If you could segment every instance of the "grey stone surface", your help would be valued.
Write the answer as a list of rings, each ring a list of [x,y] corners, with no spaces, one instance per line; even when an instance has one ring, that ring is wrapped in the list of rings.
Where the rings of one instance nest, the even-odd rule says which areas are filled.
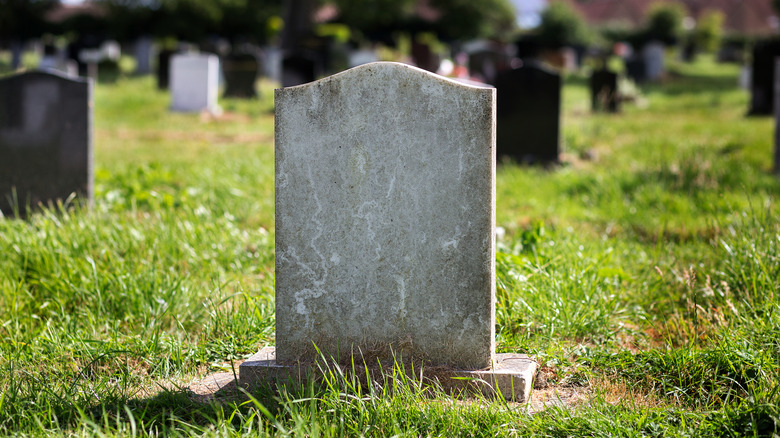
[[[642,53],[645,62],[646,72],[646,77],[648,80],[653,81],[661,79],[665,71],[665,46],[659,42],[650,42],[643,48]]]
[[[93,185],[92,144],[92,87],[87,79],[69,78],[59,73],[43,72],[29,72],[0,79],[0,209],[4,215],[13,215],[15,202],[20,214],[26,214],[26,208],[66,199],[75,192],[82,201],[91,202]]]
[[[505,353],[495,355],[495,361],[490,368],[482,370],[461,370],[452,368],[432,367],[423,367],[421,371],[414,371],[412,378],[422,378],[429,383],[435,380],[446,392],[457,395],[470,395],[481,394],[487,397],[495,397],[499,391],[506,400],[522,403],[528,402],[538,368],[538,364],[526,355]],[[297,385],[307,380],[320,378],[323,367],[312,364],[281,364],[277,362],[275,347],[265,347],[239,366],[239,384],[244,387],[251,388],[264,384]],[[357,372],[363,372],[362,364],[358,363]]]
[[[276,344],[279,363],[312,362],[319,358],[317,347],[328,357],[347,362],[352,355],[383,358],[394,355],[460,369],[486,369],[494,360],[495,240],[495,89],[467,86],[400,63],[370,63],[306,85],[276,90]]]

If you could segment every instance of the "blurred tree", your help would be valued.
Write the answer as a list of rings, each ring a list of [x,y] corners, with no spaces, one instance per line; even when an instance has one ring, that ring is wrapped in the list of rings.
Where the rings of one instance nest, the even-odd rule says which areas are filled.
[[[537,41],[543,46],[553,48],[576,45],[584,45],[589,43],[592,38],[590,31],[583,18],[568,4],[564,2],[556,1],[551,3],[547,9],[541,14],[541,22],[537,30]]]
[[[28,39],[38,37],[50,30],[44,18],[45,13],[51,8],[60,2],[57,0],[0,0],[0,39],[8,41],[14,39],[22,41]]]
[[[718,49],[723,35],[723,24],[726,16],[721,12],[714,10],[708,10],[700,17],[696,26],[693,32],[693,42],[698,49],[709,52],[712,52]]]
[[[478,2],[471,0],[430,0],[430,5],[440,11],[441,15],[434,25],[434,29],[443,40],[466,40],[476,38],[489,38],[508,39],[512,37],[516,27],[514,8],[508,0],[483,0]]]
[[[404,28],[411,19],[414,11],[415,0],[331,0],[339,9],[339,21],[358,31],[368,34],[379,31],[394,30]]]
[[[657,40],[669,45],[678,43],[684,32],[683,21],[686,14],[685,8],[682,4],[669,2],[654,3],[650,9],[647,18],[645,29],[646,35],[649,40]]]
[[[274,26],[270,26],[269,21],[281,16],[283,0],[223,0],[222,18],[219,24],[219,34],[229,39],[233,42],[240,40],[252,41],[258,43],[266,43],[275,31]]]

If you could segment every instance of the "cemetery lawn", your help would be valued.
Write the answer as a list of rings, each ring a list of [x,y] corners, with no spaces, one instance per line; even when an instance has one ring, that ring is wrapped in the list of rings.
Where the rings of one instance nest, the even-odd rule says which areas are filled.
[[[0,435],[147,435],[454,436],[772,436],[780,433],[780,180],[771,175],[773,124],[770,117],[746,118],[748,94],[736,88],[738,67],[713,64],[706,56],[693,65],[674,65],[666,82],[642,87],[639,101],[625,105],[622,115],[591,115],[586,78],[571,75],[565,80],[563,126],[564,165],[552,171],[503,165],[497,171],[497,225],[506,230],[497,255],[497,350],[533,354],[543,370],[529,407],[496,400],[453,400],[432,389],[414,392],[416,382],[397,374],[398,385],[381,388],[334,374],[321,386],[204,401],[190,396],[187,386],[212,372],[237,370],[237,363],[274,340],[273,84],[263,83],[259,101],[220,100],[226,114],[220,118],[168,113],[169,95],[156,90],[152,77],[129,77],[95,88],[96,201],[93,210],[56,206],[25,221],[0,218]]]

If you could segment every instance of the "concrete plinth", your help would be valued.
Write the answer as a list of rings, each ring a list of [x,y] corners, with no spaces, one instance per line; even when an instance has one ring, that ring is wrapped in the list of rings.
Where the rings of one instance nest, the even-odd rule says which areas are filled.
[[[528,402],[534,379],[539,365],[526,355],[509,353],[495,354],[495,365],[492,369],[474,370],[459,370],[439,366],[431,367],[423,367],[422,378],[430,382],[438,382],[446,392],[456,395],[473,395],[479,393],[487,397],[495,397],[499,390],[506,400],[521,403]],[[247,389],[265,384],[294,384],[321,377],[320,367],[315,364],[305,363],[287,365],[277,364],[275,347],[265,347],[239,366],[239,384]]]

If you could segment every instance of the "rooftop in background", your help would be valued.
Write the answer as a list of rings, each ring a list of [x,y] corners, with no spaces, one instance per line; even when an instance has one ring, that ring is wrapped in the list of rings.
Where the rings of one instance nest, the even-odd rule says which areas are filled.
[[[780,23],[777,12],[772,8],[772,0],[660,0],[684,4],[693,19],[698,19],[706,10],[718,10],[724,13],[725,17],[724,29],[728,33],[756,36],[764,36],[778,33]],[[659,0],[553,0],[554,1],[564,1],[572,5],[582,13],[583,17],[592,25],[616,25],[639,26],[644,22],[644,18],[651,5]]]

